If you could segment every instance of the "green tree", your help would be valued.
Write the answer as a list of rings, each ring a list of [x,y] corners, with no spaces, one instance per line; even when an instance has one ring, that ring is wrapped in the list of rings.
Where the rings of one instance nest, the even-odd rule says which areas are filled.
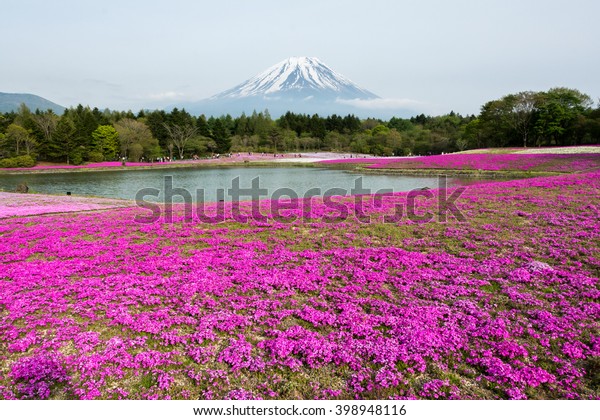
[[[158,157],[161,153],[158,140],[152,134],[152,132],[144,122],[134,120],[130,118],[125,118],[114,124],[115,128],[119,135],[120,145],[120,152],[122,156],[126,156],[133,161],[138,161],[141,157],[145,156],[150,159]]]
[[[404,155],[403,141],[402,136],[396,129],[392,129],[386,136],[385,141],[386,147],[391,150],[393,155],[400,156]]]
[[[516,132],[510,122],[510,113],[513,105],[502,99],[490,101],[483,105],[479,118],[479,128],[485,142],[484,147],[503,147],[507,146],[512,142],[516,142],[517,137]]]
[[[292,151],[300,151],[300,142],[298,137],[295,131],[288,129],[282,129],[282,138],[283,150]]]
[[[318,114],[315,114],[310,118],[309,129],[313,137],[316,137],[323,141],[327,133],[325,122]]]
[[[28,130],[30,130],[34,127],[34,123],[32,117],[32,113],[28,107],[23,103],[19,107],[17,112],[15,116],[14,123]]]
[[[165,124],[167,121],[167,117],[165,112],[161,110],[162,111],[154,111],[146,115],[145,123],[151,132],[153,137],[157,139],[159,144],[161,148],[166,149],[169,141],[169,136],[167,131],[165,128]]]
[[[520,136],[523,142],[523,147],[527,147],[530,134],[533,129],[533,120],[536,108],[538,106],[539,98],[539,94],[535,92],[525,91],[512,95],[508,95],[503,99],[507,101],[510,108],[507,118],[510,125]]]
[[[69,116],[63,115],[58,120],[56,128],[52,137],[52,141],[48,149],[48,154],[50,158],[61,161],[66,161],[67,164],[71,164],[73,160],[78,161],[75,164],[81,163],[81,156],[75,155],[74,154],[76,148],[75,135],[76,130],[73,122]]]
[[[356,133],[352,138],[350,145],[350,152],[365,154],[370,153],[370,147],[369,143],[371,136],[365,133]]]
[[[15,155],[18,156],[24,153],[24,154],[31,155],[33,151],[33,147],[37,144],[36,143],[35,139],[31,136],[29,131],[23,127],[14,123],[9,125],[6,131],[5,135],[8,142],[10,144],[14,147]]]
[[[268,138],[269,142],[272,147],[274,152],[277,153],[277,152],[282,150],[283,143],[281,129],[275,126],[273,126],[270,131],[269,134]]]
[[[9,149],[8,142],[5,135],[1,131],[0,134],[0,159],[4,158],[6,157],[7,149]]]
[[[459,146],[459,150],[463,150],[477,148],[482,148],[481,130],[481,126],[480,119],[476,118],[468,123],[464,128],[461,136],[462,140],[460,144],[465,146]]]
[[[120,148],[119,139],[119,135],[116,130],[112,125],[100,125],[91,135],[93,139],[94,151],[101,153],[104,160],[116,160]]]
[[[203,137],[207,137],[207,138],[211,136],[211,132],[205,116],[203,114],[198,117],[196,125],[198,134]]]
[[[392,129],[392,128],[395,129],[400,132],[404,131],[408,131],[412,129],[413,129],[413,124],[409,121],[411,120],[396,118],[397,117],[393,117],[388,121],[387,126]]]
[[[178,108],[174,108],[171,113],[167,115],[166,121],[170,127],[175,125],[181,127],[188,126],[196,126],[196,121],[193,116],[192,116],[184,109],[179,110]]]
[[[212,131],[212,138],[215,142],[217,147],[216,148],[216,153],[227,153],[230,149],[231,146],[230,135],[223,121],[220,118],[215,120],[214,125]]]
[[[414,132],[415,131],[410,130],[405,132],[401,135],[401,149],[400,153],[397,154],[399,155],[406,156],[410,156],[414,153],[414,149],[415,145],[413,136],[410,134]]]
[[[536,117],[535,130],[540,137],[539,141],[549,143],[547,144],[570,145],[577,144],[576,129],[576,125],[580,116],[590,111],[593,102],[589,96],[574,89],[564,88],[554,88],[545,93],[541,93]]]
[[[242,113],[241,116],[234,121],[234,128],[233,132],[238,136],[242,137],[250,135],[248,123],[248,118],[245,113]]]
[[[215,141],[213,139],[209,138],[205,140],[203,140],[203,146],[211,153],[215,153],[217,150],[217,145]]]
[[[140,161],[140,160],[144,154],[144,149],[141,144],[138,143],[134,143],[129,149],[129,159],[132,161]]]
[[[39,109],[36,113],[31,116],[32,120],[40,131],[43,137],[43,141],[40,145],[39,150],[40,154],[44,156],[48,158],[49,150],[53,142],[52,137],[56,128],[57,122],[58,124],[59,117],[50,110],[46,112],[40,112]]]
[[[68,116],[71,118],[75,128],[74,140],[75,146],[72,151],[76,160],[79,160],[79,156],[84,161],[87,157],[87,153],[93,150],[93,139],[91,135],[100,124],[96,117],[101,117],[101,113],[95,113],[88,107],[83,107],[80,103],[76,108],[72,108],[67,111]]]
[[[342,135],[337,131],[328,131],[323,141],[323,147],[329,150],[340,151],[344,148],[346,141],[346,136]]]
[[[252,115],[249,117],[247,119],[246,129],[250,135],[257,135],[265,141],[268,137],[269,133],[274,124],[269,115],[254,111]]]

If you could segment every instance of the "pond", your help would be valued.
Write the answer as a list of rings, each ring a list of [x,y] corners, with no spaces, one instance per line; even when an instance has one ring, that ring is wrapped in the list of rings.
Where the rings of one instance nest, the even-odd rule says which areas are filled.
[[[31,191],[39,193],[84,195],[126,199],[140,199],[163,202],[167,192],[167,197],[173,197],[173,202],[181,202],[188,193],[194,202],[199,201],[213,202],[222,200],[230,202],[237,193],[244,200],[272,198],[279,193],[282,197],[316,195],[321,196],[376,193],[386,189],[395,192],[408,191],[420,188],[440,188],[438,177],[421,177],[384,174],[369,174],[340,170],[303,167],[244,167],[194,168],[186,167],[137,170],[73,172],[69,173],[0,174],[0,190],[13,191],[19,183],[26,183]],[[474,180],[448,177],[447,186],[466,185]]]

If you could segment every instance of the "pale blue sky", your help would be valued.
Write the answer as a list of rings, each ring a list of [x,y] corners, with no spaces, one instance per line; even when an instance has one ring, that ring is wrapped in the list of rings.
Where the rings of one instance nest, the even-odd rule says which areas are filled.
[[[71,1],[1,0],[0,41],[0,91],[34,93],[66,106],[82,103],[104,108],[137,110],[146,107],[162,106],[185,100],[199,100],[236,85],[289,56],[315,56],[359,85],[391,101],[416,100],[425,113],[439,114],[453,110],[463,113],[477,113],[484,102],[520,90],[543,90],[556,86],[574,87],[597,99],[600,95],[600,2],[592,0],[408,1],[369,0],[365,1],[182,1]]]

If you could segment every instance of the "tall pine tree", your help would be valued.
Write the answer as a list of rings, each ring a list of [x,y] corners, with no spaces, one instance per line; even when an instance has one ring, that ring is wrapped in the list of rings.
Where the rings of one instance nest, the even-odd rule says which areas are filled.
[[[221,118],[217,118],[219,119],[215,119],[213,128],[212,133],[212,137],[215,142],[217,146],[216,153],[227,153],[231,146],[230,136],[226,126]]]

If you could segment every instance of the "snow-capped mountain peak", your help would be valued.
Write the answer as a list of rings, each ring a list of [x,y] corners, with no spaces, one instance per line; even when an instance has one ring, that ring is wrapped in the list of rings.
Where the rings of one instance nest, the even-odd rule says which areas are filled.
[[[210,116],[251,114],[256,111],[268,110],[272,117],[277,118],[287,112],[312,115],[346,115],[353,114],[364,118],[383,115],[387,118],[391,116],[409,115],[402,110],[395,109],[386,113],[378,112],[381,98],[369,91],[360,87],[344,76],[337,72],[315,57],[291,57],[276,64],[257,75],[234,87],[208,98],[195,102],[178,104],[177,108],[184,108],[193,114]]]
[[[233,88],[213,96],[211,99],[230,99],[262,96],[269,97],[291,96],[299,99],[303,98],[324,97],[331,99],[370,99],[379,98],[374,94],[361,88],[345,77],[330,68],[316,57],[291,57],[278,63],[252,78]]]

